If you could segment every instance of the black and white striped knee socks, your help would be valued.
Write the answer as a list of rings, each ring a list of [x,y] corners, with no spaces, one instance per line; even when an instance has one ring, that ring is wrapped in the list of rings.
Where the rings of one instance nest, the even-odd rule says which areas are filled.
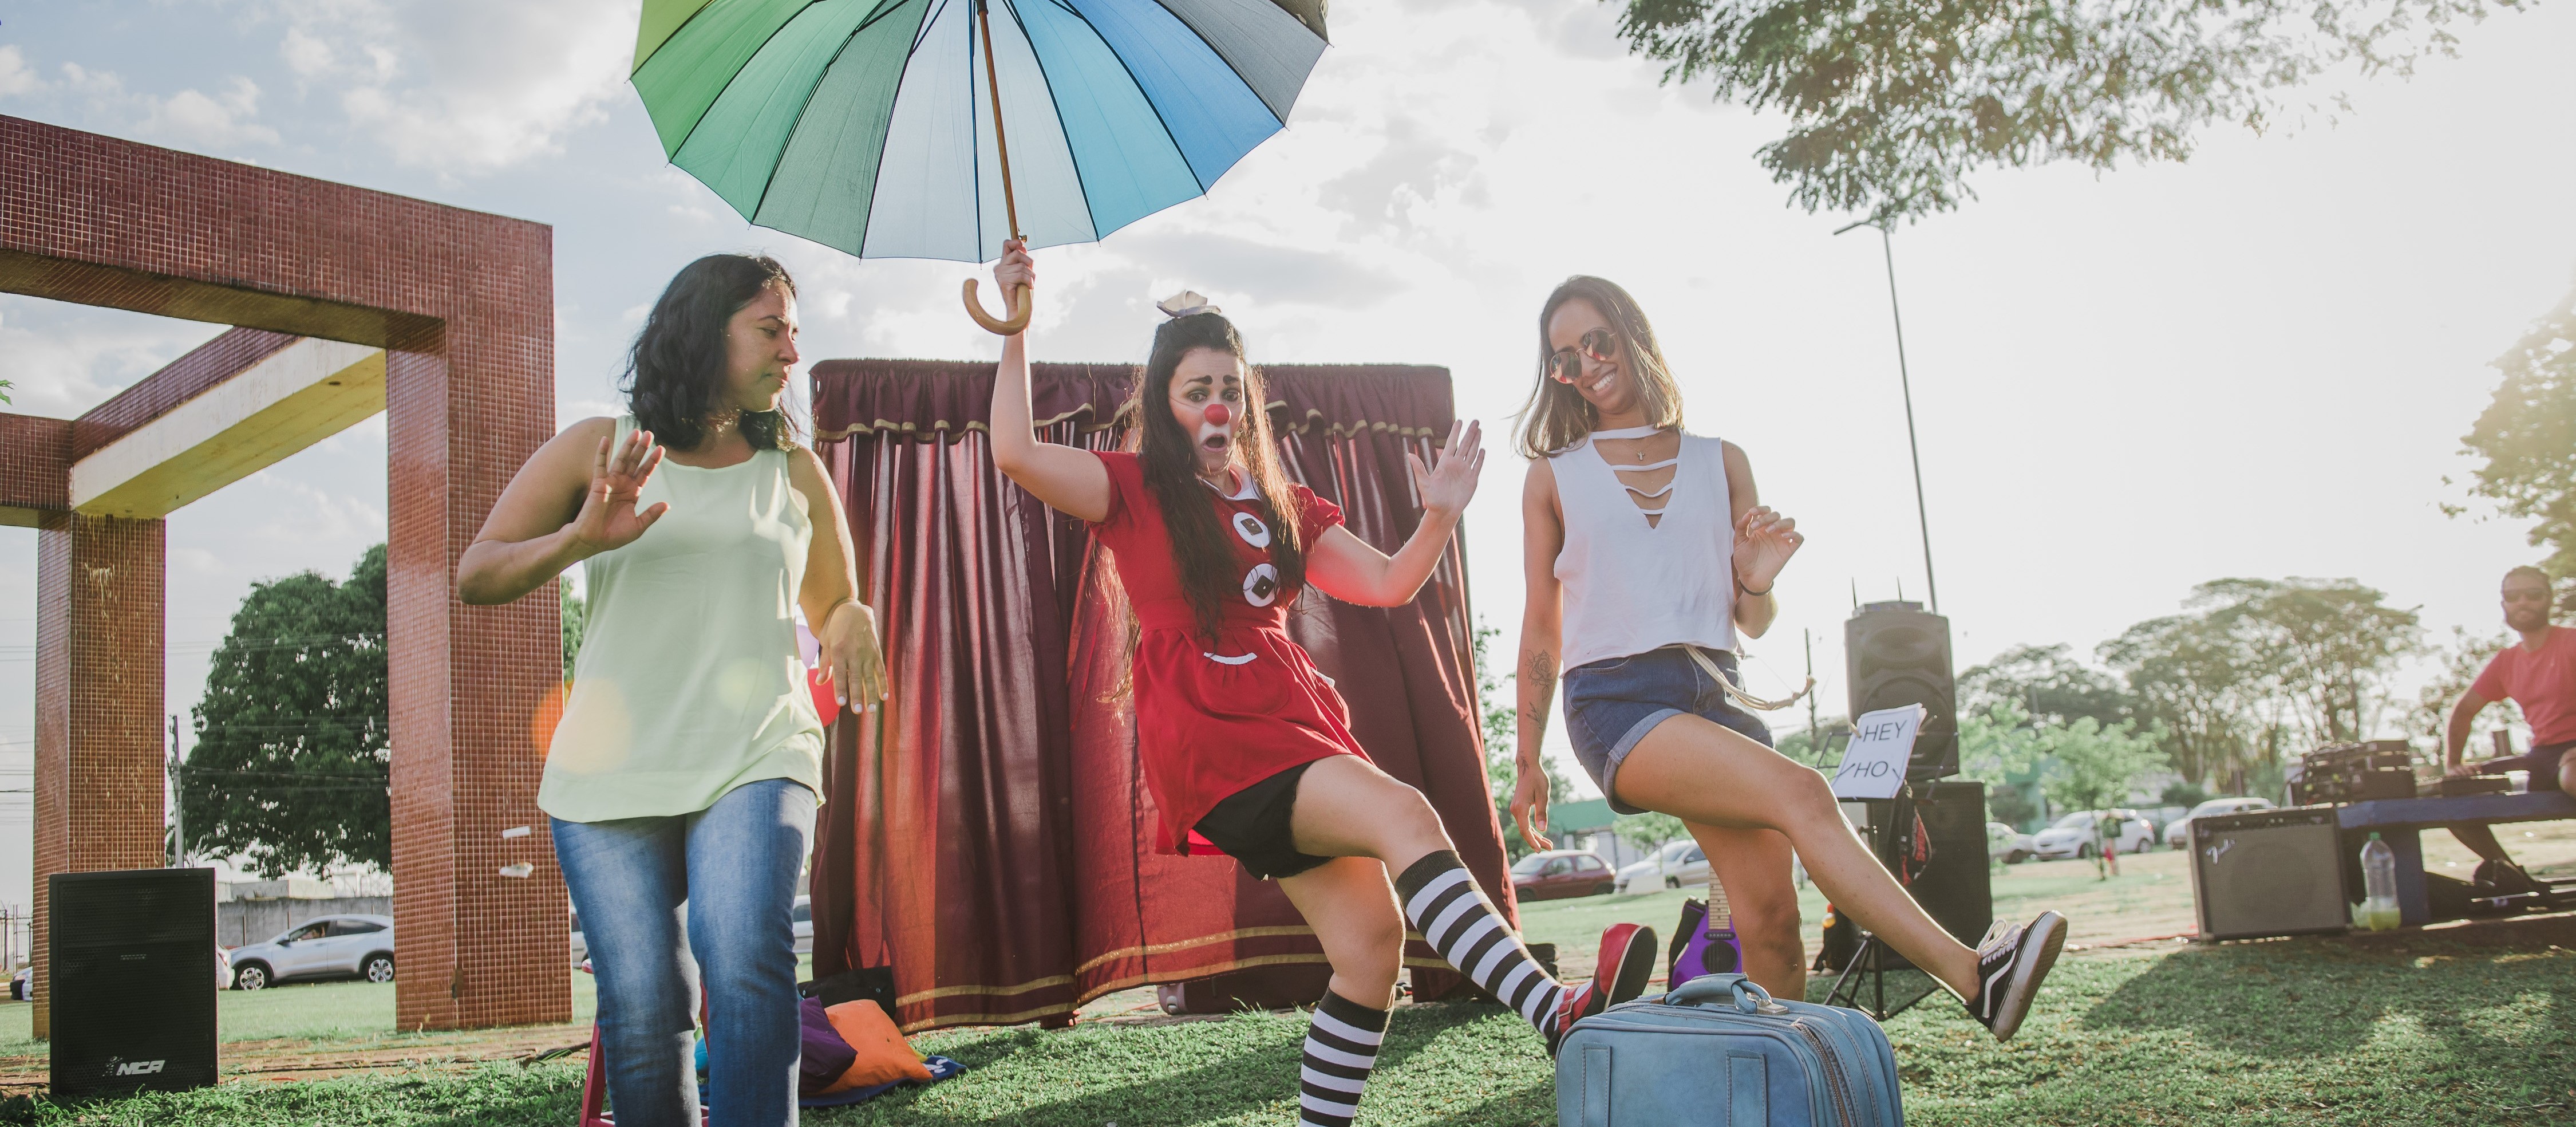
[[[1329,991],[1313,1011],[1304,1047],[1300,1089],[1300,1127],[1348,1127],[1353,1122],[1364,1087],[1373,1068],[1389,1019],[1388,1010],[1368,1008]]]
[[[1406,916],[1444,959],[1494,997],[1520,1014],[1544,1035],[1552,1035],[1565,988],[1543,970],[1483,894],[1456,853],[1444,850],[1427,855],[1411,865],[1395,882]]]

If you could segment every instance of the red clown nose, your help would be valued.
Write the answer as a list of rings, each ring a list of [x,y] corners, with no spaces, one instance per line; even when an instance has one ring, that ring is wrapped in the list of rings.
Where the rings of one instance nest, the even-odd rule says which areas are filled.
[[[1203,416],[1208,423],[1221,427],[1227,425],[1230,420],[1231,414],[1229,407],[1223,403],[1215,403],[1207,407],[1204,411]]]

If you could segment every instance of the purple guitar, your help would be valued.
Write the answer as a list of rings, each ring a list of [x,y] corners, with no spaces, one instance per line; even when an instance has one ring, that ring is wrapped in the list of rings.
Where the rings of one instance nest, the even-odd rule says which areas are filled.
[[[1732,928],[1732,919],[1723,888],[1713,873],[1709,882],[1709,905],[1694,899],[1686,900],[1675,936],[1675,948],[1670,951],[1666,990],[1675,989],[1693,978],[1709,974],[1741,972],[1742,961],[1740,944]]]

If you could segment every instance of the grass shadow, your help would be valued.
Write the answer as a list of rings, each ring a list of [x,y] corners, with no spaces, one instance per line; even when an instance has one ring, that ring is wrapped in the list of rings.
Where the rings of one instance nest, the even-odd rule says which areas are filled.
[[[2447,1056],[2505,1064],[2518,1054],[2522,1023],[2511,1018],[2481,1019],[2472,1015],[2547,1014],[2563,1026],[2576,1011],[2576,959],[2466,947],[2431,941],[2400,947],[2367,947],[2333,939],[2295,939],[2179,950],[2124,983],[2084,1012],[2083,1025],[2095,1030],[2183,1034],[2199,1045],[2262,1058],[2307,1059],[2347,1055],[2390,1035],[2392,1024],[2405,1026],[2409,1037],[2430,1040]]]
[[[1305,1016],[1291,1012],[1242,1014],[1223,1021],[1140,1027],[1098,1027],[1048,1033],[1027,1027],[918,1038],[916,1046],[957,1059],[971,1070],[958,1079],[882,1097],[865,1105],[807,1113],[812,1122],[837,1127],[889,1124],[948,1127],[989,1124],[1082,1127],[1265,1122],[1294,1116]],[[1498,1006],[1482,1002],[1402,1007],[1395,1013],[1364,1108],[1410,1104],[1409,1091],[1455,1081],[1459,1064],[1546,1057],[1536,1035]],[[1468,1122],[1445,1118],[1420,1122]]]

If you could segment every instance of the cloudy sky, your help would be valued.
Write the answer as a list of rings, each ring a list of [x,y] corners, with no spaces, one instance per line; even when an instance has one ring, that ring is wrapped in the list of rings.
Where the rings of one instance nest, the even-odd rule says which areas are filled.
[[[1975,203],[1898,232],[1895,242],[1935,560],[1962,667],[2018,642],[2096,644],[2218,576],[2350,576],[2379,587],[2437,631],[2494,629],[2496,577],[2532,556],[2517,522],[2443,516],[2465,499],[2460,441],[2497,378],[2488,364],[2576,283],[2576,67],[2576,6],[2546,5],[2461,30],[2460,59],[2429,62],[2412,79],[2333,77],[2352,109],[2264,137],[2216,129],[2188,164],[1982,174]],[[1794,685],[1810,630],[1830,712],[1842,698],[1840,625],[1852,602],[1924,592],[1882,254],[1875,236],[1792,208],[1751,156],[1783,123],[1659,81],[1657,68],[1625,56],[1608,6],[1573,0],[1448,0],[1344,5],[1332,12],[1334,38],[1289,124],[1209,193],[1090,246],[1046,252],[1034,350],[1044,360],[1134,360],[1144,351],[1155,299],[1186,286],[1211,295],[1243,323],[1256,360],[1437,362],[1453,370],[1460,410],[1499,430],[1531,387],[1535,306],[1562,276],[1597,272],[1626,284],[1654,317],[1687,393],[1689,425],[1748,450],[1767,501],[1797,517],[1811,538],[1781,585],[1784,619],[1750,649],[1757,693]],[[0,112],[544,222],[555,233],[559,412],[565,421],[613,410],[618,352],[671,272],[707,251],[760,248],[787,260],[804,287],[807,356],[991,357],[998,347],[955,307],[962,264],[859,260],[744,223],[711,193],[667,164],[628,84],[636,6],[615,0],[223,0],[114,3],[0,0]],[[171,520],[170,708],[183,714],[247,584],[307,568],[340,575],[386,527],[381,418],[182,511]],[[0,367],[23,413],[74,416],[221,329],[0,295]],[[0,528],[0,770],[0,789],[23,785],[32,731],[33,531]],[[1470,567],[1479,614],[1511,635],[1519,617],[1517,461],[1496,460],[1469,520]],[[24,862],[6,863],[0,901],[24,901]],[[0,806],[10,840],[24,842],[23,799]]]

